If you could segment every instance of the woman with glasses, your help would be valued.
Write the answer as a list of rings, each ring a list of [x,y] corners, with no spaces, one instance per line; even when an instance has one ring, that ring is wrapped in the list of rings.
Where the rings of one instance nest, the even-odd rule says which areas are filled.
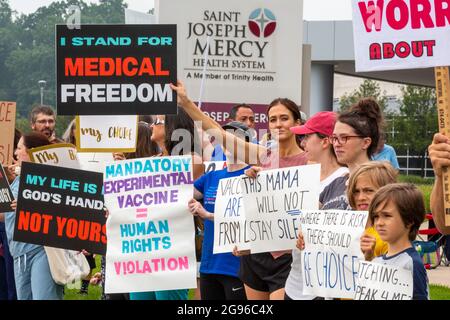
[[[379,139],[381,132],[383,119],[380,107],[373,99],[367,98],[361,100],[348,111],[340,114],[335,125],[331,139],[338,162],[348,167],[350,174],[354,172],[359,166],[369,161],[377,148]],[[336,179],[324,189],[320,196],[320,202],[323,210],[330,209],[334,209],[351,210],[347,197],[346,192],[348,176],[344,176]]]
[[[208,133],[215,129],[219,139],[224,149],[232,153],[241,161],[247,164],[258,165],[247,170],[246,174],[251,177],[255,177],[260,170],[304,165],[308,162],[305,153],[300,147],[296,135],[290,131],[291,127],[300,125],[301,116],[297,105],[289,99],[276,99],[269,105],[267,112],[271,136],[278,141],[278,148],[273,152],[263,146],[246,142],[223,130],[220,125],[201,111],[189,98],[182,83],[178,82],[176,86],[172,85],[171,88],[177,92],[178,102],[194,121],[201,121],[203,129]],[[242,255],[239,275],[245,286],[246,295],[249,300],[280,300],[284,299],[284,287],[291,268],[292,258],[291,253],[286,251],[273,253],[269,252],[254,254],[247,254],[234,250],[236,255]]]

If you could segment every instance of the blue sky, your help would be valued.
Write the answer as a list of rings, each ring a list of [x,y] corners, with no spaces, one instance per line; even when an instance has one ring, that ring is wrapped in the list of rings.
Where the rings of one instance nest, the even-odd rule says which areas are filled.
[[[351,0],[304,0],[304,20],[351,20]],[[29,13],[34,11],[41,6],[47,5],[54,1],[50,0],[9,0],[10,6],[15,10],[22,13]],[[146,12],[152,8],[154,4],[154,0],[125,0],[129,8],[137,11]],[[88,2],[99,2],[96,0],[84,0]]]

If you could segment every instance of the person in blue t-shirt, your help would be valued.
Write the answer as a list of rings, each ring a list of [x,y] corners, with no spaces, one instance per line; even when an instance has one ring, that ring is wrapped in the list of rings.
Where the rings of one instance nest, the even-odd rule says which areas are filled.
[[[194,199],[189,200],[189,209],[193,215],[201,217],[204,221],[204,236],[201,261],[200,275],[201,300],[246,300],[246,296],[243,283],[238,277],[240,262],[239,258],[230,253],[213,254],[214,234],[214,213],[217,190],[221,179],[240,176],[250,167],[243,163],[231,161],[230,155],[226,150],[225,153],[227,160],[227,167],[221,170],[209,172],[194,182]],[[241,137],[247,141],[250,141],[250,134],[247,127],[243,124],[235,121],[223,126],[229,129],[234,129],[234,134]],[[197,201],[203,199],[203,205]]]
[[[372,156],[372,160],[377,161],[389,161],[392,166],[397,170],[399,170],[399,167],[400,169],[395,150],[391,145],[385,144],[385,138],[383,133],[380,137],[380,141],[377,149],[373,155]]]

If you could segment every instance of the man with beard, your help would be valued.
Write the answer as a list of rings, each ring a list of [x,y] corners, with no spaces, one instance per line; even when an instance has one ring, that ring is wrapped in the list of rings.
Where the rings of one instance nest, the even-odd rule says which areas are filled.
[[[55,113],[51,107],[42,105],[40,105],[33,108],[30,114],[31,127],[33,131],[36,131],[43,134],[49,138],[50,142],[59,143],[63,142],[62,140],[56,137],[55,132],[56,121],[56,117]]]

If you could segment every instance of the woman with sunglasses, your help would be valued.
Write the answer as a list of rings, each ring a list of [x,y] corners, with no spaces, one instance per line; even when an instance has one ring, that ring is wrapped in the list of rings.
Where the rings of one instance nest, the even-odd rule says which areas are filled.
[[[226,150],[235,156],[241,161],[247,164],[258,165],[247,170],[245,174],[255,178],[258,171],[265,169],[272,169],[303,165],[308,162],[305,153],[300,147],[296,135],[290,131],[291,127],[300,125],[301,116],[297,105],[289,99],[276,99],[269,105],[267,112],[271,136],[278,141],[276,152],[272,152],[263,146],[246,142],[223,130],[219,124],[204,114],[188,97],[182,83],[178,82],[177,86],[171,86],[177,93],[179,103],[194,121],[201,121],[204,130],[208,130],[208,134],[214,129],[218,134],[216,136]],[[290,252],[283,251],[274,253],[268,252],[253,254],[239,252],[235,249],[234,254],[238,256],[242,256],[241,261],[239,275],[245,286],[246,295],[249,300],[284,300],[284,287],[291,268],[292,258]]]

